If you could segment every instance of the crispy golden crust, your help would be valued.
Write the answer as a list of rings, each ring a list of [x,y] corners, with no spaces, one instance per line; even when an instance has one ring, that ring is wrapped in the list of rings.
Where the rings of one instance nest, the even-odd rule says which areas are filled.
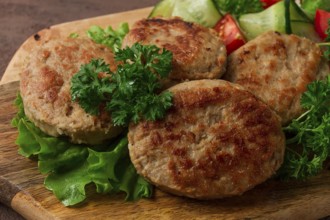
[[[137,42],[144,44],[153,44],[159,46],[157,47],[165,48],[173,52],[173,69],[170,75],[170,79],[178,81],[201,79],[211,79],[220,78],[225,71],[226,63],[226,49],[218,35],[214,30],[206,28],[196,24],[185,22],[179,18],[167,19],[153,18],[151,19],[144,19],[135,23],[129,33],[124,39],[123,46],[130,46]]]
[[[27,67],[21,74],[21,80],[20,89],[26,114],[30,120],[46,133],[53,136],[58,136],[62,135],[69,136],[72,142],[79,143],[87,143],[94,144],[117,135],[121,129],[113,127],[110,116],[103,111],[99,117],[89,115],[76,103],[71,101],[70,88],[71,77],[79,71],[81,65],[89,63],[92,58],[103,58],[111,67],[114,71],[116,67],[113,55],[109,50],[86,39],[62,39],[44,43],[40,48],[37,48],[32,52],[30,61]]]
[[[174,105],[163,120],[154,122],[143,122],[130,126],[128,135],[131,160],[140,174],[159,187],[174,194],[203,199],[211,199],[241,194],[272,176],[282,163],[285,144],[285,139],[278,116],[267,106],[250,93],[235,85],[221,80],[198,80],[179,84],[169,89],[174,94]]]
[[[310,40],[292,35],[286,35],[275,32],[267,32],[243,46],[231,54],[228,59],[228,70],[223,79],[239,84],[249,90],[260,98],[279,114],[282,119],[282,123],[286,124],[294,118],[298,117],[302,112],[300,104],[301,95],[306,89],[307,84],[316,79],[321,58],[321,52],[318,46]]]

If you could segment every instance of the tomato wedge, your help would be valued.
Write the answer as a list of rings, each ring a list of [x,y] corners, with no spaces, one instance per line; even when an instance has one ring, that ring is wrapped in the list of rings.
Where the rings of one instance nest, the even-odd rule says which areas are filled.
[[[326,10],[317,9],[316,12],[315,16],[314,25],[316,31],[323,40],[327,37],[326,31],[328,28],[328,22],[330,18],[330,12],[324,11]]]
[[[281,0],[260,0],[262,3],[264,8],[267,8],[276,3],[280,1]]]
[[[235,20],[230,14],[226,14],[218,21],[214,28],[219,34],[220,38],[224,41],[227,51],[227,54],[229,54],[240,47],[246,43],[246,41]]]

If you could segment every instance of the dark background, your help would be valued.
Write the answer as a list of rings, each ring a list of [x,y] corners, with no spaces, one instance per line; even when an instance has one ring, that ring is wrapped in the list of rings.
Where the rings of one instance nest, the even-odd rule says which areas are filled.
[[[0,78],[1,78],[10,60],[15,52],[26,39],[40,30],[50,26],[64,22],[103,15],[118,12],[141,8],[154,5],[159,0],[76,0],[0,0]],[[23,219],[19,215],[15,213],[10,209],[0,204],[0,220],[4,220]]]

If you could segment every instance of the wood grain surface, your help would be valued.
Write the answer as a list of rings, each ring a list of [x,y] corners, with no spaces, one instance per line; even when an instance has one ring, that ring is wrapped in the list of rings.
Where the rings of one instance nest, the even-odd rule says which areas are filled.
[[[10,122],[16,111],[13,102],[18,90],[19,82],[13,82],[0,86],[0,174],[0,202],[7,204],[27,219],[144,219],[259,219],[315,219],[330,215],[330,173],[327,169],[319,175],[305,182],[297,181],[285,182],[270,180],[241,196],[219,200],[209,201],[200,201],[173,196],[156,190],[153,199],[145,199],[135,202],[124,202],[124,195],[111,196],[107,195],[98,195],[93,192],[93,188],[89,189],[89,199],[82,205],[72,208],[65,207],[56,199],[52,193],[44,188],[43,183],[44,176],[39,173],[37,167],[37,162],[18,155],[18,149],[14,142],[18,132],[10,126]]]
[[[9,124],[16,111],[13,102],[18,90],[18,81],[0,85],[0,202],[11,207],[27,219],[157,219],[278,219],[316,219],[330,215],[330,173],[328,168],[318,176],[304,182],[299,181],[283,182],[275,180],[270,180],[241,196],[226,199],[209,201],[200,201],[173,196],[156,190],[153,199],[145,199],[135,202],[124,202],[124,195],[109,196],[95,194],[92,187],[88,189],[89,198],[84,204],[71,208],[64,207],[54,196],[51,192],[45,189],[43,185],[44,176],[39,173],[36,162],[18,155],[18,149],[14,142],[18,132]],[[150,8],[135,11],[105,16],[57,25],[39,32],[38,36],[29,38],[17,52],[7,69],[3,83],[18,80],[18,75],[25,63],[25,59],[33,47],[37,46],[41,41],[66,36],[73,32],[83,34],[88,27],[93,24],[104,26],[115,25],[124,20],[131,23],[149,13]]]

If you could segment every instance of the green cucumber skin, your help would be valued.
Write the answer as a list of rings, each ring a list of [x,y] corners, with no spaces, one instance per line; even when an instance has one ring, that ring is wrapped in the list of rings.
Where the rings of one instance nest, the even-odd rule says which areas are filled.
[[[285,30],[286,34],[292,34],[291,21],[291,12],[290,14],[291,10],[290,11],[291,4],[291,0],[286,0],[284,1],[285,13]]]
[[[291,25],[292,33],[297,35],[300,36],[305,37],[312,40],[316,42],[320,42],[321,40],[314,28],[314,26],[313,22],[304,12],[295,2],[296,1],[291,0],[291,6],[290,10],[291,18]]]
[[[304,20],[309,21],[309,23],[313,23],[313,19],[312,19],[304,12],[302,8],[301,9],[295,1],[292,1],[292,5],[294,9],[303,19]]]

